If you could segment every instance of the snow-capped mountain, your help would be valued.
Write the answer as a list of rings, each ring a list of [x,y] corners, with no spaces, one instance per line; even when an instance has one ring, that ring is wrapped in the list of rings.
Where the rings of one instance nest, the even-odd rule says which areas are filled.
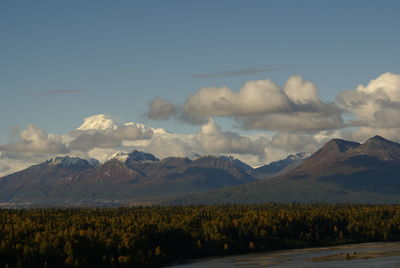
[[[76,129],[79,130],[83,130],[81,131],[90,130],[100,130],[113,129],[117,129],[118,127],[117,123],[110,117],[104,114],[97,114],[99,115],[95,115],[85,118],[83,124]]]
[[[53,166],[72,167],[86,168],[99,166],[100,164],[98,160],[91,158],[87,159],[83,159],[76,157],[62,156],[64,157],[57,157],[48,161],[49,165]]]
[[[259,167],[255,169],[255,173],[259,176],[260,179],[263,179],[278,175],[278,174],[282,173],[287,172],[295,168],[306,160],[309,156],[310,155],[304,152],[300,152],[295,154],[287,156],[286,158],[281,160],[272,162],[266,165]]]
[[[154,128],[146,126],[146,125],[134,122],[129,122],[122,124],[117,121],[111,117],[105,114],[98,114],[85,118],[83,124],[76,129],[83,131],[92,130],[115,130],[123,126],[132,126],[137,128],[143,132],[151,131],[155,134],[159,134],[162,135],[170,133],[162,128]]]
[[[160,160],[153,155],[149,153],[142,152],[137,150],[134,150],[134,151],[128,154],[128,158],[127,161],[130,162],[157,162]]]
[[[129,156],[129,154],[119,151],[118,151],[110,157],[110,160],[117,160],[123,163],[125,163]]]
[[[75,157],[59,157],[30,167],[24,170],[0,178],[0,202],[24,202],[36,204],[90,204],[135,203],[152,202],[163,198],[172,197],[218,189],[222,187],[241,184],[256,181],[252,176],[242,169],[242,164],[236,165],[235,160],[230,158],[206,156],[193,161],[183,157],[171,157],[160,160],[151,154],[135,150],[129,154],[117,153],[113,160],[93,165],[87,160]]]
[[[110,157],[110,160],[117,160],[123,163],[132,162],[158,162],[159,160],[154,155],[147,153],[135,150],[134,151],[130,153],[126,153],[119,151],[114,154]]]

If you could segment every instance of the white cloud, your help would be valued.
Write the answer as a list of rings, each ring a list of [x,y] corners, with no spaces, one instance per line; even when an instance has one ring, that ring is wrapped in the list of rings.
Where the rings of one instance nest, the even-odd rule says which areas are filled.
[[[188,98],[181,107],[158,97],[149,104],[148,117],[155,119],[167,119],[173,117],[201,125],[199,131],[192,134],[174,134],[161,129],[151,128],[132,122],[123,124],[116,121],[113,117],[102,114],[85,118],[84,123],[77,129],[63,135],[48,134],[43,130],[31,124],[24,130],[18,132],[18,137],[16,141],[0,145],[0,176],[56,156],[68,154],[84,158],[93,157],[105,162],[117,151],[128,152],[136,149],[151,153],[160,158],[175,156],[191,157],[195,154],[231,155],[254,166],[257,166],[284,158],[288,155],[302,151],[311,154],[331,138],[342,138],[361,142],[375,135],[380,135],[395,141],[400,141],[400,80],[400,75],[390,73],[386,73],[369,82],[366,86],[360,85],[356,89],[342,92],[338,95],[335,103],[322,102],[318,96],[318,88],[312,83],[299,76],[291,76],[282,88],[269,80],[249,81],[237,93],[226,87],[212,87],[200,89]],[[237,126],[245,130],[260,130],[258,134],[245,135],[221,129],[212,118],[214,117],[227,117],[233,119]],[[343,122],[341,109],[346,110],[352,119],[347,122]]]
[[[311,82],[309,81],[305,81],[301,76],[297,75],[289,78],[286,83],[284,87],[284,90],[286,94],[291,100],[292,101],[297,104],[308,103],[319,103],[320,101],[318,95],[318,90],[316,86]]]
[[[340,93],[337,97],[336,103],[342,108],[352,113],[356,116],[356,121],[351,123],[354,125],[380,129],[387,128],[398,128],[400,125],[400,119],[398,115],[400,112],[400,75],[389,73],[384,73],[375,79],[370,81],[367,86],[360,85],[354,90],[345,91]]]
[[[73,150],[87,151],[94,148],[117,148],[122,145],[122,141],[127,140],[149,139],[153,134],[152,130],[148,129],[147,130],[141,129],[135,126],[122,126],[115,129],[110,129],[90,131],[74,131],[70,134],[76,137],[69,143],[69,147]]]
[[[190,139],[193,135],[174,135],[170,136],[157,136],[150,140],[150,142],[147,146],[139,147],[138,149],[154,154],[157,158],[162,159],[168,157],[176,156],[181,157],[191,157],[195,151],[195,146]]]
[[[16,172],[35,164],[37,164],[48,159],[39,158],[29,159],[25,158],[21,159],[15,159],[5,158],[3,155],[0,159],[0,177],[4,176],[8,174]]]
[[[197,123],[199,118],[203,118],[215,116],[233,116],[259,114],[290,110],[290,101],[281,88],[270,80],[260,80],[256,81],[248,81],[239,92],[235,92],[226,87],[217,87],[203,88],[189,97],[183,107],[183,113],[186,119],[193,119]]]
[[[324,104],[319,111],[307,112],[303,112],[299,111],[295,112],[280,113],[276,113],[261,115],[255,115],[239,117],[234,118],[236,121],[241,124],[242,128],[248,130],[260,130],[283,131],[308,132],[312,133],[318,131],[343,127],[343,122],[340,113],[337,108],[332,105]]]
[[[121,144],[121,139],[113,137],[113,132],[103,131],[100,131],[92,133],[82,133],[75,138],[69,145],[72,150],[77,150],[86,152],[94,148],[118,148]]]
[[[196,134],[195,139],[196,143],[198,143],[202,151],[207,154],[252,154],[256,155],[262,153],[267,141],[266,139],[259,139],[255,141],[251,140],[250,138],[241,136],[233,132],[225,131],[221,131],[220,127],[215,124],[214,120],[209,119],[208,123],[202,126],[200,132]]]
[[[365,127],[361,127],[351,131],[344,131],[342,136],[346,139],[361,142],[363,142],[372,137],[376,135],[379,135],[388,139],[396,142],[400,142],[400,137],[399,135],[400,131],[400,127],[396,128],[377,128]]]
[[[34,125],[28,125],[27,128],[19,132],[17,141],[4,144],[0,144],[0,176],[1,176],[18,171],[34,164],[36,164],[59,155],[64,155],[70,152],[67,146],[63,141],[61,136],[53,134],[48,134],[42,129]]]
[[[20,132],[18,141],[0,145],[0,150],[3,156],[7,156],[12,158],[29,157],[33,155],[42,154],[64,154],[68,152],[66,145],[62,141],[61,136],[52,134],[48,134],[42,129],[32,124],[24,130]]]
[[[281,87],[269,80],[263,80],[249,81],[237,92],[232,91],[229,87],[210,87],[200,89],[188,98],[176,116],[180,119],[195,124],[202,125],[206,123],[209,117],[232,117],[243,129],[253,130],[290,131],[313,132],[322,130],[339,128],[343,126],[343,122],[341,116],[341,110],[336,107],[333,103],[326,103],[321,101],[318,96],[318,89],[312,82],[304,80],[301,76],[293,76],[289,78],[284,87]],[[152,109],[149,109],[148,115],[152,113]],[[169,114],[165,118],[169,118]]]
[[[282,150],[288,152],[302,152],[306,151],[307,152],[312,151],[316,149],[318,145],[316,141],[313,136],[307,135],[301,135],[284,132],[281,132],[276,134],[272,137],[271,142],[272,147],[281,149]]]

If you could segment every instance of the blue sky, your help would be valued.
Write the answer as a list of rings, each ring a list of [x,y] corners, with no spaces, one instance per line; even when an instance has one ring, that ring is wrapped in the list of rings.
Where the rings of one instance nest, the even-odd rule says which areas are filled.
[[[199,88],[211,86],[228,86],[237,91],[248,80],[269,79],[281,85],[291,76],[298,74],[317,84],[322,101],[333,101],[340,91],[353,89],[359,84],[365,84],[385,72],[400,73],[400,55],[398,51],[400,43],[400,1],[145,1],[4,1],[0,4],[0,144],[10,140],[10,127],[19,126],[22,130],[29,124],[34,124],[50,133],[66,133],[80,125],[84,117],[100,113],[110,114],[124,121],[144,122],[149,125],[163,127],[173,132],[189,133],[198,127],[173,121],[150,121],[143,116],[146,111],[148,102],[158,96],[181,104]],[[272,69],[274,70],[245,75],[199,78],[194,75],[236,71],[248,69]],[[221,123],[228,129],[234,124],[227,119]],[[49,94],[54,91],[62,91],[58,94]]]

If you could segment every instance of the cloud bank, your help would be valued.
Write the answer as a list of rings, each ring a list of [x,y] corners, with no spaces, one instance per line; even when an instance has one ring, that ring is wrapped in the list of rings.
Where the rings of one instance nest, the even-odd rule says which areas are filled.
[[[342,109],[333,103],[322,102],[318,96],[318,89],[312,82],[304,80],[301,76],[291,76],[283,87],[276,84],[270,80],[263,80],[249,81],[237,92],[227,87],[212,87],[202,88],[188,97],[184,105],[176,105],[166,100],[156,99],[148,106],[148,119],[168,119],[173,116],[179,119],[195,125],[204,125],[210,117],[230,117],[244,130],[288,131],[305,132],[309,133],[323,130],[340,128],[344,126],[342,118]],[[166,109],[160,109],[163,105]]]
[[[336,102],[338,106],[353,115],[355,119],[348,123],[349,126],[360,127],[353,133],[348,135],[355,138],[364,138],[371,134],[378,134],[386,137],[390,139],[399,140],[398,132],[400,129],[400,75],[387,72],[381,75],[375,79],[371,80],[366,86],[362,85],[357,86],[356,89],[342,92],[337,96]]]
[[[337,96],[335,102],[324,102],[320,100],[317,85],[298,76],[291,76],[282,87],[270,80],[247,81],[238,92],[226,87],[213,87],[201,88],[189,95],[184,103],[178,104],[158,97],[148,103],[147,118],[154,120],[178,120],[198,126],[198,131],[191,134],[171,133],[163,129],[149,127],[133,122],[121,123],[111,116],[100,114],[85,118],[81,126],[62,135],[50,134],[36,125],[29,125],[21,131],[15,131],[17,136],[15,141],[0,145],[0,176],[59,155],[69,155],[87,158],[92,157],[104,162],[118,151],[129,152],[135,149],[151,153],[160,158],[173,156],[192,157],[198,154],[231,155],[254,166],[258,166],[284,158],[288,155],[299,152],[312,153],[331,138],[341,138],[355,140],[361,142],[375,135],[380,135],[399,142],[400,119],[400,74],[385,73],[370,81],[367,85],[359,85],[354,89],[341,92]],[[225,130],[217,124],[217,118],[229,118],[240,131]]]
[[[2,156],[6,156],[10,158],[19,158],[30,157],[34,155],[59,154],[63,154],[68,153],[68,149],[62,141],[61,136],[52,134],[47,134],[44,130],[39,128],[36,126],[31,124],[24,130],[20,132],[18,141],[0,145],[0,151],[2,154]]]

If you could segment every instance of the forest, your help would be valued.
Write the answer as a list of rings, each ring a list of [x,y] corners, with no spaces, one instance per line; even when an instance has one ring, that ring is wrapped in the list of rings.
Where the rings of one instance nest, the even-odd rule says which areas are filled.
[[[266,204],[262,205],[170,206],[164,206],[98,209],[93,208],[37,209],[0,209],[0,267],[160,267],[187,259],[201,257],[282,249],[364,242],[400,240],[400,205],[300,204]]]

